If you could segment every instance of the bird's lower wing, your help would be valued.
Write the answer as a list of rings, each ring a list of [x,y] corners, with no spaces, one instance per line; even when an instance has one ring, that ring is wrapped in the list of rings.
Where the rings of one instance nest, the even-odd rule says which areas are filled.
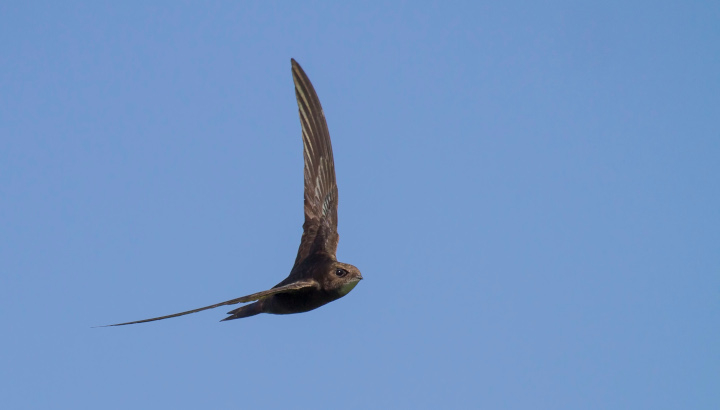
[[[313,281],[301,281],[259,292],[249,295],[208,306],[203,307],[187,311],[169,315],[136,321],[102,326],[101,327],[120,326],[155,321],[181,316],[227,305],[231,305],[259,300],[275,294],[282,293],[295,292],[303,289],[312,288],[317,286],[317,282]]]

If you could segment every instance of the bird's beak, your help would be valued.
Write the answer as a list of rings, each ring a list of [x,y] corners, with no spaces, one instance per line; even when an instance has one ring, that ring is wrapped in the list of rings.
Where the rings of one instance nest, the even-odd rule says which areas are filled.
[[[358,280],[363,280],[363,276],[360,274],[359,273]]]

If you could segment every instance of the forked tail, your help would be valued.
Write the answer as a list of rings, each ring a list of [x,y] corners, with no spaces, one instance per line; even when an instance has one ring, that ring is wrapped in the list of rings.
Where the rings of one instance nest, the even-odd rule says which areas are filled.
[[[230,316],[223,319],[221,321],[233,320],[252,316],[263,313],[262,308],[262,300],[246,305],[242,306],[227,313],[232,316]]]

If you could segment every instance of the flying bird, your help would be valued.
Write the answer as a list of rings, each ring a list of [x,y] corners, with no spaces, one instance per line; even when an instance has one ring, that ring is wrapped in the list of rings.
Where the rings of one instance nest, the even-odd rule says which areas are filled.
[[[291,58],[292,73],[299,113],[304,151],[304,221],[301,241],[296,259],[288,277],[270,289],[212,305],[170,315],[135,321],[110,325],[117,326],[148,322],[176,317],[222,306],[253,302],[230,311],[222,321],[244,318],[262,313],[279,314],[290,314],[310,311],[344,296],[350,292],[363,278],[356,266],[336,261],[336,253],[339,237],[337,230],[338,189],[336,183],[333,154],[328,128],[320,102],[312,84],[299,64]]]

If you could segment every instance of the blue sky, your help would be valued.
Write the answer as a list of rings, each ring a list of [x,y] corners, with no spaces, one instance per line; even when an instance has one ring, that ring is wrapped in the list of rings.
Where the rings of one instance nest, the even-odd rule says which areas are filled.
[[[0,290],[3,329],[0,341],[0,401],[12,409],[269,408],[716,409],[720,407],[720,70],[720,6],[712,2],[353,2],[6,2],[0,5]],[[303,315],[255,317],[221,324],[226,307],[151,324],[99,329],[90,326],[147,318],[207,305],[269,288],[289,274],[299,243],[302,221],[302,147],[289,58],[301,62],[321,98],[333,140],[340,197],[338,259],[359,266],[365,279],[348,297]]]

